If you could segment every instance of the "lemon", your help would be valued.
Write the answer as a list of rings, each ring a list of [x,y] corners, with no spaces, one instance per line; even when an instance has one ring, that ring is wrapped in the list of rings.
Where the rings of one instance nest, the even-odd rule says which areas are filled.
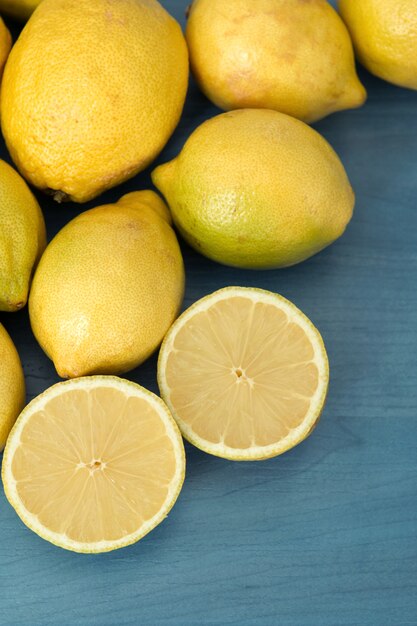
[[[179,25],[156,0],[76,0],[43,0],[24,28],[12,51],[5,70],[1,95],[1,120],[3,133],[12,158],[23,175],[34,185],[54,195],[57,200],[69,199],[84,202],[129,178],[145,168],[165,145],[180,117],[186,93],[188,77],[188,55],[185,41]]]
[[[359,0],[339,0],[339,10],[350,32],[358,58],[363,65],[371,72],[379,77],[397,85],[417,90],[417,5],[415,0]]]
[[[177,499],[184,479],[185,459],[181,435],[167,408],[159,398],[139,385],[116,377],[96,376],[58,383],[33,400],[22,412],[9,438],[3,458],[2,477],[7,498],[25,524],[43,538],[61,547],[78,552],[105,552],[134,543],[164,520]]]
[[[28,19],[40,2],[42,0],[0,0],[0,12],[20,20],[25,21]]]
[[[21,308],[26,304],[31,279],[34,268],[46,245],[46,236],[44,219],[40,208],[34,196],[20,175],[4,161],[0,160],[0,310],[12,312]]]
[[[41,346],[54,363],[59,375],[67,379],[87,374],[114,374],[130,370],[142,362],[157,348],[179,311],[184,291],[184,267],[177,239],[169,223],[170,216],[166,205],[153,191],[141,191],[125,195],[115,204],[101,206],[82,213],[66,225],[47,247],[35,274],[29,300],[30,321],[34,333]]]
[[[210,258],[228,265],[251,268],[270,268],[288,266],[304,260],[330,244],[343,233],[352,215],[354,195],[343,166],[332,148],[318,133],[302,122],[276,111],[247,109],[222,114],[207,121],[195,130],[176,159],[155,169],[152,175],[153,182],[166,198],[170,206],[175,223],[184,237],[194,248]]]
[[[254,288],[228,287],[199,300],[180,316],[169,331],[162,345],[158,363],[158,380],[162,397],[166,402],[186,439],[207,453],[233,460],[260,460],[278,455],[293,447],[308,436],[318,421],[326,398],[329,376],[328,360],[321,336],[308,318],[290,302],[278,294]]]
[[[2,75],[4,67],[12,46],[12,41],[11,36],[9,31],[5,25],[1,17],[0,18],[0,80]]]
[[[190,9],[186,31],[192,69],[203,92],[219,107],[226,110],[241,108],[264,108],[278,110],[308,122],[313,122],[333,112],[361,106],[366,98],[366,92],[356,75],[352,45],[347,29],[338,15],[326,0],[235,0],[228,2],[221,0],[194,0]]]
[[[6,443],[7,438],[14,423],[24,405],[25,397],[25,382],[22,368],[18,353],[10,337],[4,327],[0,323],[0,361],[1,365],[0,388],[0,452],[2,451]]]

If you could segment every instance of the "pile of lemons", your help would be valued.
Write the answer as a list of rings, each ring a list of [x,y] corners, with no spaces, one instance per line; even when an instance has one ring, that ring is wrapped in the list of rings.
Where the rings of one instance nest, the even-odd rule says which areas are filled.
[[[11,314],[28,304],[32,331],[60,377],[70,379],[51,387],[25,407],[25,382],[19,356],[5,329],[0,324],[0,450],[5,446],[2,474],[6,495],[24,522],[41,536],[65,548],[82,552],[110,551],[138,540],[164,519],[179,494],[186,470],[182,436],[209,453],[234,460],[259,460],[280,454],[303,440],[316,425],[326,398],[329,375],[325,346],[317,329],[294,305],[275,293],[233,286],[206,296],[180,315],[186,277],[176,231],[198,252],[222,264],[251,269],[281,268],[304,261],[341,237],[353,214],[354,194],[341,160],[324,138],[308,124],[335,112],[363,105],[367,94],[356,74],[354,54],[370,72],[395,84],[417,90],[417,6],[415,0],[377,0],[339,0],[339,15],[326,0],[194,0],[188,9],[185,38],[179,25],[156,0],[0,0],[0,12],[27,22],[15,44],[0,17],[1,129],[16,170],[0,161],[0,310]],[[139,190],[122,196],[117,202],[81,212],[47,244],[43,213],[28,184],[53,196],[58,203],[89,201],[146,169],[163,149],[180,120],[187,92],[189,65],[203,93],[223,111],[194,130],[176,159],[155,168],[151,175],[156,190]],[[137,367],[161,345],[157,376],[163,400],[141,387],[116,376]]]

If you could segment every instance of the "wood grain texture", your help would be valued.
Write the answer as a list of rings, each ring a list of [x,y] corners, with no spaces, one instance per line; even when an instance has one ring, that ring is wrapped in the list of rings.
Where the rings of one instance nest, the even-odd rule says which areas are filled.
[[[417,360],[417,93],[393,87],[361,72],[370,96],[364,109],[336,114],[315,125],[342,157],[358,198],[354,218],[342,240],[310,260],[288,270],[261,272],[241,271],[216,265],[183,246],[187,275],[185,307],[200,297],[227,284],[252,285],[274,290],[293,300],[320,328],[330,354],[331,374],[329,397],[321,422],[310,438],[282,457],[259,463],[235,463],[213,458],[187,445],[188,474],[183,491],[168,520],[136,545],[110,554],[91,556],[73,554],[53,547],[25,528],[7,502],[0,488],[0,625],[44,626],[206,625],[375,626],[417,624],[417,387],[416,382]],[[14,339],[23,360],[30,399],[59,379],[30,332],[27,312],[0,317]],[[204,120],[218,112],[191,84],[185,112],[177,131],[157,162],[163,162],[176,155],[190,132]],[[57,205],[40,194],[50,237],[82,209],[76,205]],[[115,200],[127,191],[150,187],[149,170],[100,198],[99,203]],[[156,391],[155,357],[131,373],[128,377]],[[182,22],[187,0],[164,0],[165,7]],[[2,144],[1,158],[9,159]]]

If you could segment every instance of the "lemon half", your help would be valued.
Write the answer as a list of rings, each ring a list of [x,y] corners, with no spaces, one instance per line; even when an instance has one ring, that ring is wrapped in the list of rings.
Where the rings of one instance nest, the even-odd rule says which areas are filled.
[[[310,320],[293,304],[278,294],[254,288],[228,287],[199,300],[177,319],[162,344],[158,365],[158,380],[162,396],[177,422],[184,437],[199,448],[211,454],[233,460],[260,460],[279,455],[299,443],[311,432],[319,418],[325,401],[329,378],[328,360],[322,338]]]
[[[56,545],[73,551],[94,553],[110,551],[136,542],[164,520],[177,498],[184,480],[185,460],[182,438],[174,421],[161,399],[134,383],[112,376],[95,376],[58,383],[33,400],[22,412],[11,433],[5,449],[2,474],[6,496],[24,523],[36,533]]]

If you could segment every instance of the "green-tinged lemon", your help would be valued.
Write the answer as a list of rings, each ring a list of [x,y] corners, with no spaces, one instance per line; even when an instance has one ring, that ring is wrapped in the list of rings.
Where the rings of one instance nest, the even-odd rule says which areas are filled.
[[[194,131],[178,156],[174,160],[155,169],[152,174],[153,182],[166,198],[179,231],[194,248],[210,258],[225,264],[249,268],[274,268],[287,266],[300,262],[321,250],[341,236],[351,218],[354,204],[354,194],[341,161],[325,139],[305,123],[278,112],[264,109],[246,109],[223,114],[208,120]]]
[[[44,219],[38,202],[20,175],[4,161],[0,160],[0,310],[9,312],[19,310],[26,304],[31,280],[34,269],[46,245],[46,235]]]

